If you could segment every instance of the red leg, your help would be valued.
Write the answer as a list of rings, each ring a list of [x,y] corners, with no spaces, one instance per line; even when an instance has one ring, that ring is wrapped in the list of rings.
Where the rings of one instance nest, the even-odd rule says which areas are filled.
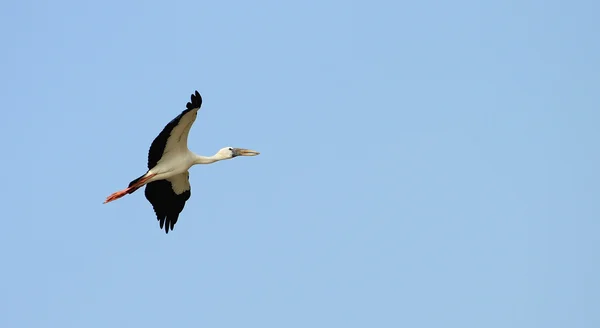
[[[105,204],[111,202],[120,198],[126,195],[128,192],[130,188],[129,188],[119,191],[116,192],[107,197],[103,204]]]
[[[148,180],[156,175],[157,174],[150,174],[141,179],[133,185],[123,190],[115,192],[106,198],[106,199],[103,204],[105,204],[111,202],[120,198],[144,185]]]

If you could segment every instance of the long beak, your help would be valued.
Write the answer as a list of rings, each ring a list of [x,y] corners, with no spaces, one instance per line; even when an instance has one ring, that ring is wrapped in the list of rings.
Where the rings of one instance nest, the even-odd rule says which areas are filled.
[[[259,152],[252,150],[240,148],[234,148],[233,151],[234,155],[237,156],[255,156],[260,154]]]

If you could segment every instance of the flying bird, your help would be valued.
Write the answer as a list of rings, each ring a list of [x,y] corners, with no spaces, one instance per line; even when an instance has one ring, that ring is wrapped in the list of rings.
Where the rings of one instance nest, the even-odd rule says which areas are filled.
[[[103,204],[111,202],[135,191],[145,185],[145,197],[152,205],[161,229],[164,229],[166,233],[173,229],[187,201],[191,195],[191,189],[188,170],[195,164],[210,164],[218,161],[231,159],[238,156],[257,156],[259,152],[252,150],[240,148],[227,147],[220,149],[214,156],[201,156],[189,151],[187,144],[189,132],[197,116],[198,111],[202,104],[202,98],[198,91],[191,95],[191,101],[187,103],[186,108],[180,114],[167,124],[151,144],[148,155],[148,171],[143,175],[130,182],[127,188],[116,192],[107,197]]]

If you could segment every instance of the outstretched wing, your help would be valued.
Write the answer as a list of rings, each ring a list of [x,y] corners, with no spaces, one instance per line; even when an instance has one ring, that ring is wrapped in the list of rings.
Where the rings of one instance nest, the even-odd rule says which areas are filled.
[[[202,97],[196,90],[195,93],[191,95],[191,101],[186,104],[187,109],[183,111],[165,126],[159,135],[153,141],[149,150],[148,157],[148,169],[153,169],[164,154],[172,151],[178,151],[187,149],[187,143],[189,132],[196,118],[198,110],[199,110],[202,104]]]
[[[173,229],[178,219],[179,215],[184,208],[186,201],[191,197],[191,187],[189,183],[189,171],[164,180],[160,180],[148,183],[145,189],[145,195],[147,199],[152,205],[161,229],[164,227],[166,233]]]

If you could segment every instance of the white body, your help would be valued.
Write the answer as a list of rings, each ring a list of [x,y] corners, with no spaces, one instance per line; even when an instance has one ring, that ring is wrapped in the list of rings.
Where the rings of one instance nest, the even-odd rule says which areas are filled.
[[[186,113],[180,120],[178,125],[173,128],[167,142],[162,156],[155,166],[148,171],[147,175],[156,174],[146,183],[159,180],[169,180],[172,184],[174,189],[181,190],[189,190],[188,170],[194,165],[199,164],[210,164],[217,161],[230,159],[234,157],[234,148],[230,147],[221,148],[214,156],[201,156],[191,152],[188,148],[187,143],[189,132],[197,116],[198,107]],[[253,156],[259,154],[250,150],[251,154],[245,153],[241,156]],[[243,151],[249,152],[244,149]]]

